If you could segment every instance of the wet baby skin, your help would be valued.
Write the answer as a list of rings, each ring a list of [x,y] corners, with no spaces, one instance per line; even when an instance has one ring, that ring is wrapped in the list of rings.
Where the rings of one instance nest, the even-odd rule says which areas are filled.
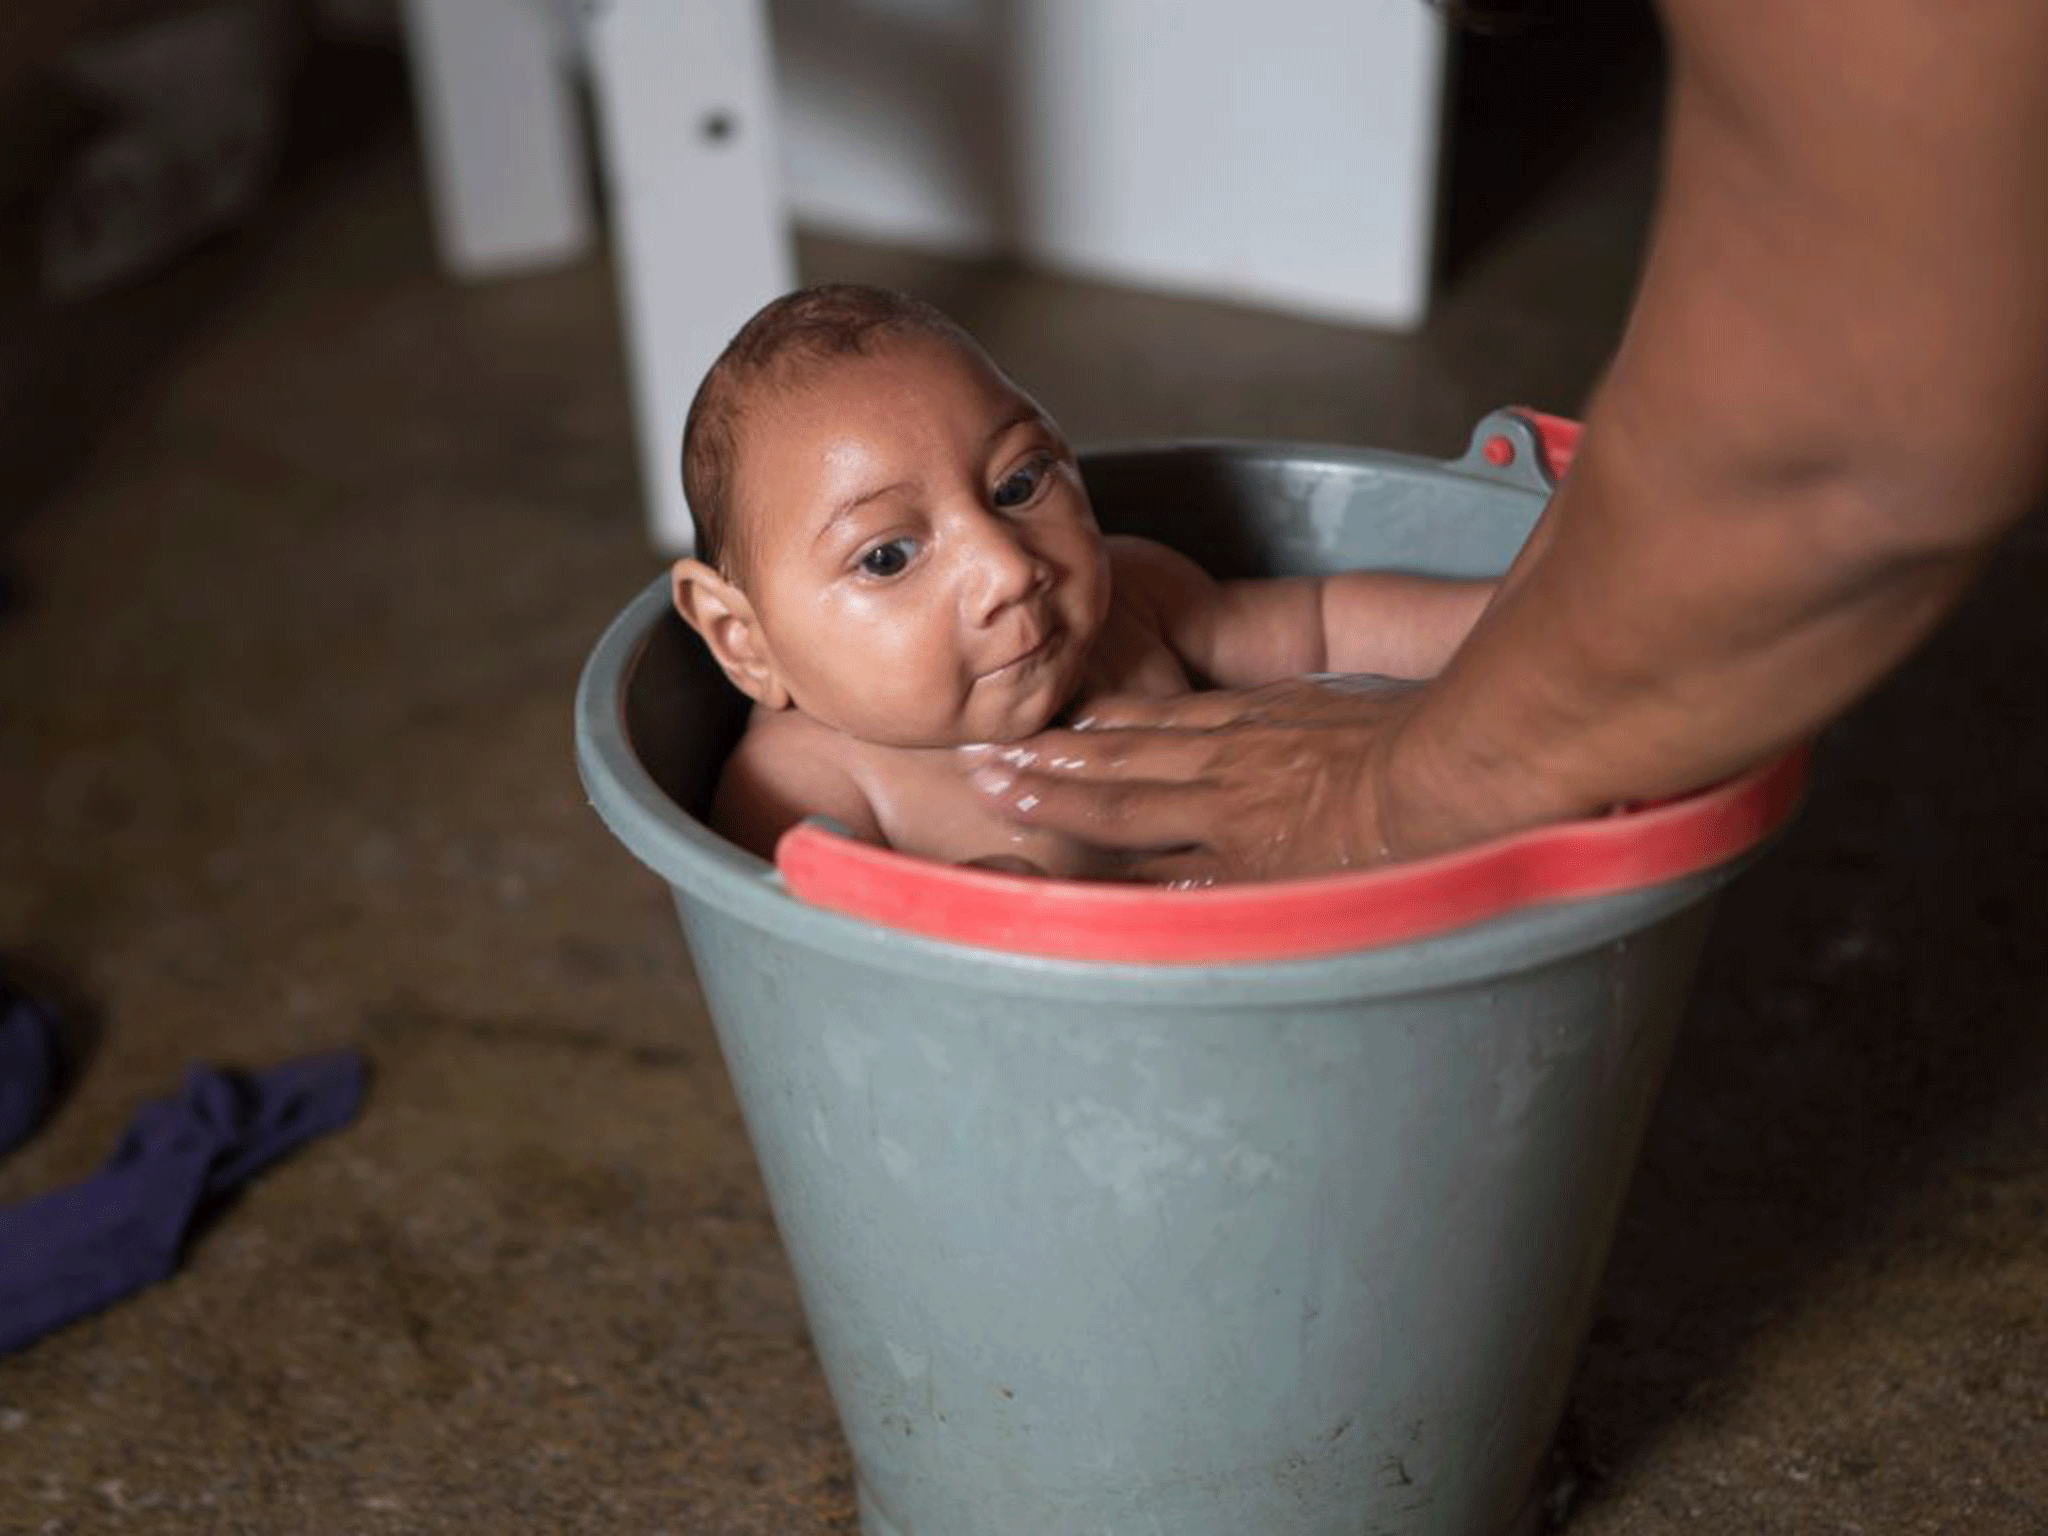
[[[820,364],[748,402],[737,451],[732,504],[743,529],[730,578],[691,558],[673,569],[674,602],[754,708],[717,791],[713,826],[765,858],[790,824],[824,814],[858,836],[918,855],[1075,877],[1114,877],[1114,866],[1073,841],[1003,822],[969,784],[963,744],[1017,742],[1111,694],[1168,696],[1201,686],[1245,686],[1321,670],[1425,677],[1440,667],[1486,602],[1489,585],[1374,573],[1301,580],[1215,582],[1191,561],[1153,542],[1100,535],[1070,447],[1052,420],[971,344],[914,332]]]

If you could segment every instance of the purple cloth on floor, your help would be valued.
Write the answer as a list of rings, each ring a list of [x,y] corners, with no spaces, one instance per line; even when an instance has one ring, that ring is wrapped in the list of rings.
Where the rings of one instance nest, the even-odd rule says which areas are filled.
[[[192,1066],[180,1096],[149,1102],[136,1114],[106,1167],[88,1179],[0,1212],[0,1355],[22,1347],[43,1334],[172,1274],[197,1223],[252,1175],[309,1139],[338,1128],[351,1118],[362,1097],[366,1069],[358,1054],[340,1052],[298,1059],[255,1074]]]
[[[56,1096],[59,1070],[59,1055],[56,1018],[46,1007],[0,983],[0,1156],[26,1141],[43,1120]]]

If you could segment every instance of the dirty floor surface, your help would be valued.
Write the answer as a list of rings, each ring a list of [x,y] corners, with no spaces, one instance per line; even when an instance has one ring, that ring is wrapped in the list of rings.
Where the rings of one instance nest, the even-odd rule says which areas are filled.
[[[666,894],[600,828],[575,783],[566,716],[576,670],[603,623],[658,568],[641,535],[612,277],[600,256],[556,274],[461,288],[436,270],[408,122],[391,111],[299,158],[255,225],[142,286],[63,312],[17,301],[7,354],[0,545],[12,587],[0,634],[0,945],[18,974],[56,990],[91,1037],[82,1073],[43,1134],[0,1164],[0,1204],[79,1178],[105,1156],[131,1111],[197,1060],[255,1065],[323,1047],[358,1046],[376,1074],[359,1122],[276,1167],[200,1237],[177,1278],[0,1362],[0,1532],[654,1532],[821,1536],[854,1530],[848,1463]],[[1620,1235],[1558,1460],[1575,1536],[2048,1531],[2048,626],[2048,531],[2038,519],[2015,537],[1970,605],[1906,671],[1827,736],[1799,826],[1728,898]],[[976,329],[1083,439],[1214,433],[1332,440],[1453,454],[1476,415],[1510,400],[1574,409],[1623,311],[1650,167],[1643,124],[1595,143],[1461,264],[1426,335],[1388,336],[810,238],[804,271],[920,286]]]

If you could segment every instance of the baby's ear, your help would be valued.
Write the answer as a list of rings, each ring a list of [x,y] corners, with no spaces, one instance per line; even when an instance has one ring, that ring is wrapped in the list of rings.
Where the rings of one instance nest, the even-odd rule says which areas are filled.
[[[731,682],[748,696],[769,709],[785,709],[791,700],[753,607],[742,590],[699,559],[685,558],[676,561],[671,574],[672,599],[678,614],[700,635]]]

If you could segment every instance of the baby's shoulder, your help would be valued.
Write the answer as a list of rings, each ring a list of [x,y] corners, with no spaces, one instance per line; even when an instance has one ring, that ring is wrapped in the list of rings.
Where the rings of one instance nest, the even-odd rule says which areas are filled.
[[[878,827],[862,778],[857,742],[795,710],[756,710],[724,765],[713,809],[713,825],[725,836],[763,857],[772,857],[775,842],[787,828],[811,815],[825,815],[844,824],[855,836],[874,837]]]
[[[791,751],[829,749],[829,738],[841,735],[796,708],[772,709],[756,705],[749,713],[744,731],[734,749],[734,756],[773,760]]]
[[[1215,581],[1194,559],[1152,539],[1118,534],[1105,540],[1110,563],[1113,599],[1134,612],[1155,618],[1178,612],[1210,600],[1218,589]]]
[[[1104,545],[1109,557],[1112,571],[1118,578],[1127,575],[1142,580],[1211,580],[1199,563],[1177,550],[1156,540],[1140,536],[1119,534],[1105,536]]]
[[[1225,588],[1191,557],[1152,539],[1124,536],[1107,541],[1110,553],[1112,610],[1123,614],[1126,625],[1153,636],[1184,661],[1191,660],[1189,649],[1213,622],[1225,603]]]

